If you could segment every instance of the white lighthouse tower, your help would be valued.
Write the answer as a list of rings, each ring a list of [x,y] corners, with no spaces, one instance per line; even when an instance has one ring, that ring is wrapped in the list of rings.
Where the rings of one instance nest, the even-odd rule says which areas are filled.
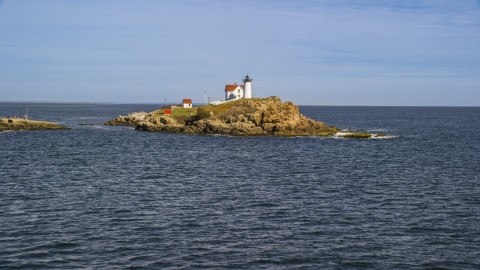
[[[244,94],[244,98],[252,98],[251,83],[253,79],[249,79],[251,78],[247,75],[243,80],[244,84],[244,90],[245,90]]]

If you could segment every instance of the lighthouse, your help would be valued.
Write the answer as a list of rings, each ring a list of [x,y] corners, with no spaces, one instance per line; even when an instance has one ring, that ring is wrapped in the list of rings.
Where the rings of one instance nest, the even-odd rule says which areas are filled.
[[[244,98],[250,98],[252,97],[251,84],[251,83],[253,79],[249,79],[251,78],[247,75],[243,80],[244,84],[244,90],[245,90],[244,94]]]

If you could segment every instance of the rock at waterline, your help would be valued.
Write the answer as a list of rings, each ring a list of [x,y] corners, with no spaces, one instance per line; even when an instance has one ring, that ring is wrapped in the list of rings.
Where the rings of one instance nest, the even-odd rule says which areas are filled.
[[[144,112],[136,112],[129,114],[126,116],[119,116],[115,118],[104,123],[104,125],[121,126],[136,126],[139,122],[143,121],[147,117],[148,113]]]
[[[68,127],[56,124],[57,123],[43,121],[29,120],[20,119],[14,118],[0,118],[0,131],[15,130],[60,130],[69,129]]]

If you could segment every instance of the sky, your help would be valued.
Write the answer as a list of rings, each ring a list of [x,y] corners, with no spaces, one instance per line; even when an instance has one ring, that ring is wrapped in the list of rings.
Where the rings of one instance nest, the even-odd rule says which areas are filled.
[[[288,100],[300,105],[430,106],[480,106],[480,0],[309,0],[297,1],[283,0],[243,1],[211,0],[172,1],[142,0],[133,1],[111,0],[96,1],[92,0],[0,0],[0,101],[160,103],[179,103],[182,98],[191,98],[195,104],[204,102],[205,92],[211,101],[224,99],[225,84],[242,84],[242,79],[248,74],[252,79],[252,94],[256,97],[278,96],[284,101]]]

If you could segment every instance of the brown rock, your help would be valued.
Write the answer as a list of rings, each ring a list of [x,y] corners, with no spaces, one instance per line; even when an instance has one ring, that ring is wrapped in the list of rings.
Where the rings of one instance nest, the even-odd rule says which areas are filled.
[[[104,125],[111,125],[116,126],[114,125],[127,126],[135,126],[140,122],[146,119],[148,113],[144,112],[136,112],[129,114],[126,116],[119,116],[115,118],[104,123]]]

